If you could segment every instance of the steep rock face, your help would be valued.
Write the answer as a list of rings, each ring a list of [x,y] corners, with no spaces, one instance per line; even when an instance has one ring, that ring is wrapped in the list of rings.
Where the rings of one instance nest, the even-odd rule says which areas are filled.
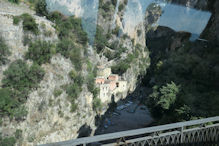
[[[98,20],[97,24],[101,26],[104,30],[105,33],[111,32],[117,26],[119,27],[123,34],[126,34],[132,38],[130,39],[134,39],[134,44],[139,44],[145,47],[145,40],[144,21],[144,17],[142,8],[141,3],[137,0],[130,1],[122,0],[118,0],[117,6],[110,9],[107,13],[107,15],[105,14],[105,10],[104,10],[101,8],[99,8],[98,16]],[[105,4],[110,1],[107,0],[103,2]],[[122,4],[122,6],[124,7],[120,8]],[[116,8],[119,7],[119,10]]]
[[[28,111],[28,114],[25,120],[20,122],[12,121],[5,119],[4,124],[5,126],[0,128],[4,135],[9,135],[16,131],[16,129],[21,129],[23,132],[23,140],[21,145],[32,145],[49,143],[72,139],[77,137],[79,133],[79,129],[84,125],[89,125],[92,129],[96,129],[94,123],[95,114],[92,109],[92,105],[89,100],[92,100],[92,94],[85,90],[82,91],[80,96],[77,100],[78,108],[79,110],[74,113],[70,112],[70,107],[71,103],[67,99],[67,94],[63,90],[61,86],[70,83],[70,78],[69,80],[68,74],[72,69],[73,67],[70,60],[64,58],[60,55],[56,55],[51,59],[51,63],[43,65],[43,67],[46,72],[43,80],[40,84],[38,89],[30,94],[26,104],[25,105]],[[57,97],[54,96],[54,92],[57,90],[61,90],[63,91],[61,95]]]
[[[19,6],[11,4],[1,0],[0,3],[0,33],[1,37],[3,37],[9,47],[11,52],[11,57],[10,55],[8,59],[12,62],[18,59],[23,59],[24,55],[28,48],[28,47],[23,44],[24,39],[25,35],[27,35],[33,39],[35,40],[39,39],[49,41],[55,41],[58,39],[54,29],[52,25],[54,25],[52,23],[44,18],[33,15],[34,14],[34,11],[31,10],[24,5]],[[21,23],[18,25],[14,25],[13,22],[13,16],[18,16],[23,14],[24,13],[32,14],[39,25],[40,35],[36,36],[33,35],[28,33],[24,33],[23,28]],[[3,66],[0,66],[0,84],[1,86],[1,81],[3,77],[3,71],[8,68],[8,64],[7,64]],[[44,32],[47,31],[51,32],[51,36],[46,36]],[[42,25],[46,25],[43,27],[42,29]]]
[[[139,44],[143,46],[144,48],[145,44],[145,33],[144,22],[144,18],[143,9],[141,3],[137,0],[133,0],[128,2],[126,11],[124,15],[124,18],[122,22],[123,26],[123,29],[124,33],[128,34],[131,38],[133,38],[135,42],[133,43],[138,44]]]
[[[12,136],[17,129],[22,130],[22,140],[17,143],[19,145],[34,145],[55,142],[71,139],[77,137],[82,126],[87,124],[93,130],[95,130],[95,117],[96,113],[93,111],[92,104],[93,95],[84,87],[76,102],[80,110],[73,113],[70,110],[71,106],[63,87],[71,82],[68,75],[70,71],[74,68],[70,60],[65,58],[59,54],[52,57],[49,64],[43,64],[42,67],[45,71],[45,75],[44,78],[39,85],[38,89],[31,92],[24,106],[25,106],[28,112],[26,118],[22,121],[11,120],[7,117],[3,117],[0,129],[2,136]],[[8,45],[12,55],[8,57],[9,61],[6,65],[0,66],[0,81],[4,78],[3,73],[8,67],[10,63],[18,59],[24,59],[24,56],[28,49],[28,46],[24,46],[23,42],[25,36],[29,36],[33,40],[43,40],[55,43],[58,39],[55,29],[53,27],[54,24],[42,17],[34,16],[34,11],[30,10],[26,5],[15,5],[4,1],[0,1],[0,7],[2,8],[0,11],[0,34]],[[22,22],[18,25],[13,25],[13,16],[17,16],[22,14],[27,13],[32,15],[35,18],[36,22],[39,26],[40,35],[36,36],[30,33],[23,31]],[[55,97],[54,93],[57,89],[63,92],[57,97]],[[44,33],[49,30],[52,33],[48,36],[44,34]],[[27,62],[30,66],[32,62],[28,60]]]
[[[140,2],[137,0],[130,1],[122,0],[118,0],[116,5],[111,7],[107,12],[107,14],[103,6],[111,2],[107,0],[100,4],[99,5],[98,19],[97,24],[103,28],[105,34],[110,33],[117,27],[119,27],[120,31],[119,35],[112,34],[112,37],[107,41],[110,43],[118,41],[120,45],[128,49],[127,51],[121,54],[120,59],[113,60],[107,61],[103,55],[101,63],[106,65],[108,67],[118,64],[119,61],[127,58],[127,56],[135,51],[135,47],[137,44],[140,45],[140,56],[136,60],[136,61],[130,64],[131,67],[121,76],[127,83],[127,93],[120,95],[115,95],[116,102],[117,101],[122,98],[126,97],[127,94],[134,91],[137,85],[138,77],[141,73],[144,74],[146,70],[150,63],[149,58],[149,53],[144,48],[146,47],[145,42],[145,35],[144,18],[143,9]],[[118,10],[117,11],[117,7],[121,7],[122,4],[124,6]],[[123,35],[128,35],[124,40]],[[110,49],[106,47],[105,50]],[[147,60],[146,63],[143,61]]]
[[[146,10],[144,23],[145,31],[145,36],[147,41],[147,35],[148,31],[152,30],[152,31],[157,29],[157,25],[156,24],[160,17],[162,13],[161,7],[158,5],[154,3],[150,4]]]
[[[31,91],[25,105],[28,112],[27,116],[24,120],[19,122],[15,121],[10,121],[7,117],[3,119],[3,126],[0,127],[0,131],[2,131],[3,136],[11,136],[18,129],[23,130],[22,134],[23,140],[17,145],[33,145],[67,140],[75,138],[79,135],[81,127],[83,128],[83,125],[88,125],[91,129],[92,133],[96,129],[95,122],[95,117],[97,113],[93,110],[93,96],[87,89],[85,83],[83,86],[83,90],[75,102],[78,106],[78,110],[75,112],[70,112],[70,108],[71,104],[68,99],[65,90],[65,85],[71,83],[71,81],[68,76],[69,72],[75,68],[71,61],[56,53],[51,59],[51,63],[43,64],[42,66],[45,71],[44,79],[41,82],[38,89]],[[3,73],[8,67],[10,63],[18,59],[24,59],[24,56],[28,49],[28,46],[24,46],[23,42],[26,35],[35,40],[42,40],[51,41],[55,44],[58,39],[55,29],[53,27],[54,24],[42,17],[36,16],[34,11],[30,10],[26,5],[15,5],[2,1],[1,0],[0,7],[4,5],[4,8],[0,10],[0,32],[8,45],[12,54],[9,58],[10,62],[5,65],[0,67],[0,81],[4,77]],[[122,95],[116,95],[116,100],[126,97],[127,94],[134,91],[136,87],[139,75],[145,74],[146,70],[150,63],[148,50],[145,49],[145,27],[143,27],[143,17],[141,22],[137,23],[133,31],[129,31],[129,24],[124,27],[123,16],[125,12],[125,7],[115,15],[117,21],[115,23],[125,30],[124,32],[131,35],[131,39],[129,36],[125,39],[121,41],[119,37],[114,35],[112,40],[118,40],[127,48],[126,52],[122,54],[120,60],[114,60],[110,62],[103,57],[104,62],[111,66],[116,64],[120,61],[127,58],[128,54],[133,54],[136,50],[136,44],[140,44],[138,51],[139,56],[130,64],[130,68],[121,77],[128,82],[127,92]],[[24,13],[29,13],[34,17],[39,25],[40,35],[36,36],[25,32],[23,30],[22,24],[17,25],[13,25],[13,17]],[[94,55],[92,56],[88,56],[89,60],[96,64],[98,62],[102,61],[100,56],[94,53],[89,53]],[[79,16],[81,16],[81,8],[78,3],[80,1],[76,1],[75,6],[72,10]],[[102,26],[105,24],[112,30],[112,24],[106,20],[101,21],[99,20],[98,24]],[[57,98],[53,93],[57,90],[63,91]],[[105,104],[100,114],[104,114],[108,107],[109,106]],[[48,37],[43,33],[46,31],[51,31],[52,35]],[[124,4],[126,0],[120,0],[120,4]],[[86,71],[82,71],[82,75],[85,77]],[[32,65],[31,61],[27,60],[28,65]],[[68,4],[69,1],[63,1]],[[136,2],[140,8],[141,5]],[[91,52],[93,48],[89,47]],[[132,22],[131,19],[127,24]],[[84,68],[84,63],[81,67]],[[142,33],[140,35],[138,30]],[[133,37],[135,41],[132,41]]]
[[[191,35],[190,33],[186,32],[176,32],[170,28],[162,26],[158,26],[156,30],[150,30],[147,34],[147,44],[149,48],[153,48],[153,50],[165,49],[165,51],[172,50],[181,47],[184,42],[188,41]]]
[[[219,44],[219,24],[218,26],[219,22],[219,1],[214,1],[216,2],[212,3],[211,2],[210,9],[212,13],[212,15],[210,19],[208,24],[202,34],[201,37],[205,39],[213,42],[217,44],[218,46]]]

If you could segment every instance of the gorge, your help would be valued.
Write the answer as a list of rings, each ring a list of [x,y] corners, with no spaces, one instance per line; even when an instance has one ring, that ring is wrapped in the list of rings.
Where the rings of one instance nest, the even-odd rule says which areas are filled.
[[[17,3],[0,0],[0,54],[0,81],[0,112],[1,116],[0,125],[0,145],[10,142],[16,145],[35,145],[67,140],[74,138],[145,127],[149,126],[207,117],[218,115],[219,111],[217,104],[219,103],[218,90],[219,73],[218,66],[218,47],[219,43],[218,12],[219,2],[207,0],[184,0],[180,1],[174,0],[63,0],[37,0],[33,2],[29,0],[24,0]]]

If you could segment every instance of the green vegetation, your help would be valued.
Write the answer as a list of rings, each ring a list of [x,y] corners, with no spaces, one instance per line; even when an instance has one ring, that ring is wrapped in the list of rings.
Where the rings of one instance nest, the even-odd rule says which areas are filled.
[[[65,87],[66,89],[66,93],[68,94],[68,98],[71,103],[71,111],[73,112],[77,109],[77,105],[75,104],[75,100],[77,99],[79,95],[82,90],[82,86],[84,82],[84,78],[78,73],[77,73],[73,70],[69,73],[69,77],[72,79],[73,83],[70,84]]]
[[[8,137],[2,137],[2,135],[0,132],[0,146],[14,146],[16,142],[17,141],[21,139],[22,137],[22,130],[17,129],[15,133],[14,132],[14,136]]]
[[[160,123],[165,123],[181,121],[194,119],[194,118],[215,116],[219,114],[219,110],[218,106],[219,102],[219,94],[218,90],[219,82],[218,57],[219,51],[218,46],[210,43],[204,45],[197,42],[192,43],[188,42],[182,47],[176,50],[167,53],[163,52],[165,50],[156,50],[156,52],[152,52],[153,58],[153,63],[150,70],[150,75],[154,75],[155,81],[152,94],[150,95],[147,103],[151,110],[154,117],[158,119]]]
[[[0,136],[0,146],[14,146],[16,142],[16,139],[13,137],[8,137],[2,138],[4,137]]]
[[[109,12],[110,11],[110,7],[111,3],[112,2],[108,1],[102,5],[102,9],[106,11],[104,12]]]
[[[72,83],[64,86],[63,85],[62,89],[65,90],[68,95],[68,98],[71,103],[71,110],[72,112],[76,111],[77,107],[77,105],[75,102],[79,95],[82,90],[82,84],[84,83],[84,79],[80,74],[84,60],[83,54],[84,52],[85,54],[88,41],[88,38],[82,27],[82,22],[80,18],[77,18],[73,16],[68,17],[57,11],[49,13],[46,9],[46,5],[45,0],[40,0],[36,3],[35,7],[36,11],[37,11],[38,15],[42,15],[47,17],[50,20],[55,23],[55,27],[58,34],[59,40],[59,41],[56,45],[56,52],[53,48],[55,47],[49,43],[37,41],[37,42],[30,44],[30,46],[27,54],[26,55],[26,59],[31,59],[35,62],[39,64],[45,63],[50,61],[51,56],[55,53],[59,53],[66,57],[70,59],[73,65],[74,65],[77,72],[77,74],[74,70],[69,73],[69,77],[72,79]],[[62,92],[61,90],[55,89],[53,93],[55,97],[59,96]]]
[[[128,0],[124,0],[124,4],[127,5],[128,4]]]
[[[112,30],[112,33],[116,35],[117,37],[119,35],[120,27],[119,28],[118,24],[114,30]]]
[[[37,0],[36,4],[35,5],[35,10],[38,15],[43,16],[48,16],[48,14],[47,5],[45,0]]]
[[[73,17],[73,16],[66,18],[68,19],[63,19],[62,16],[57,13],[53,13],[54,15],[53,14],[51,18],[55,23],[56,21],[56,29],[57,29],[60,41],[57,46],[57,52],[60,53],[67,58],[71,58],[70,59],[75,66],[75,69],[76,67],[77,71],[80,71],[82,66],[83,61],[82,54],[84,50],[85,52],[85,48],[87,45],[88,40],[87,35],[83,30],[82,25],[81,19]]]
[[[73,41],[69,39],[65,39],[61,41],[60,41],[57,46],[57,52],[61,53],[61,54],[67,58],[69,58],[70,57],[69,52],[74,49],[74,50],[78,51],[77,50]]]
[[[3,65],[7,63],[8,61],[7,57],[10,55],[10,52],[8,47],[2,37],[0,37],[0,65]]]
[[[117,3],[117,0],[112,0],[112,3],[115,7]]]
[[[40,65],[45,63],[49,63],[51,58],[54,53],[55,55],[55,47],[51,44],[45,41],[38,41],[30,43],[28,51],[25,56],[26,59],[30,59],[34,61],[36,63]]]
[[[98,54],[99,53],[106,47],[104,46],[107,46],[107,39],[105,35],[104,36],[104,32],[103,28],[102,28],[99,26],[97,26],[96,35],[95,36],[95,40],[94,44]]]
[[[53,93],[55,97],[57,97],[61,95],[63,91],[60,89],[55,88]]]
[[[150,95],[149,100],[150,105],[149,108],[152,107],[153,107],[152,114],[154,115],[158,115],[158,116],[162,114],[172,107],[176,101],[177,94],[179,93],[179,87],[174,84],[176,83],[172,82],[169,84],[167,83],[166,85],[161,87],[162,88],[158,88],[158,86],[154,86],[153,89],[153,93]]]
[[[13,23],[14,25],[18,25],[21,20],[20,16],[13,16]]]
[[[121,3],[119,6],[119,8],[118,9],[120,13],[125,7],[124,4]]]
[[[106,58],[107,56],[108,60],[112,60],[116,58],[119,59],[122,53],[123,53],[128,49],[124,47],[120,44],[119,46],[119,42],[116,41],[112,42],[112,44],[108,47],[110,48],[115,51],[105,50],[104,54]]]
[[[98,98],[94,98],[93,101],[93,109],[96,111],[100,111],[102,107],[102,104],[100,99]]]
[[[137,30],[137,34],[139,38],[140,37],[142,33],[142,30]]]
[[[61,21],[56,21],[57,23],[57,28],[59,31],[59,37],[61,40],[64,39],[69,38],[73,39],[78,43],[86,45],[88,40],[86,32],[85,33],[82,27],[82,22],[80,18],[77,18],[73,16],[69,16],[71,17],[68,17],[68,19],[64,19]]]
[[[38,86],[38,84],[42,79],[44,75],[44,72],[39,65],[35,64],[34,64],[30,67],[29,68],[25,62],[21,60],[17,60],[17,61],[11,63],[8,69],[4,72],[4,76],[5,76],[2,81],[2,87],[4,87],[0,89],[0,99],[1,97],[0,104],[0,114],[4,116],[9,116],[18,120],[22,120],[22,119],[27,113],[27,112],[22,104],[27,100],[28,95],[31,90],[31,89],[39,87]]]
[[[22,138],[22,131],[23,130],[17,129],[15,133],[15,138],[18,139]]]
[[[86,80],[88,90],[93,94],[94,98],[96,98],[99,92],[99,88],[97,88],[95,87],[95,83],[94,81],[97,74],[97,70],[96,66],[93,66],[91,62],[88,61],[87,64],[87,68],[88,74]]]
[[[127,69],[131,67],[131,63],[137,58],[138,58],[139,54],[137,49],[132,53],[134,54],[128,54],[127,58],[123,60],[122,60],[115,65],[111,67],[112,69],[112,73],[121,75],[127,71]]]
[[[21,20],[23,21],[23,30],[27,32],[31,32],[36,35],[39,34],[38,25],[35,20],[30,14],[26,13],[22,14],[21,16],[17,16],[13,17],[13,23],[14,25],[18,25]]]
[[[108,1],[102,0],[100,0],[99,3],[99,11],[104,18],[107,19],[111,19],[112,15],[112,14],[115,10],[117,2],[117,0]]]
[[[21,0],[7,0],[10,2],[18,4],[20,1]]]
[[[112,73],[121,75],[126,72],[129,67],[130,69],[130,64],[126,63],[125,60],[120,62],[116,65],[114,66],[112,66]]]

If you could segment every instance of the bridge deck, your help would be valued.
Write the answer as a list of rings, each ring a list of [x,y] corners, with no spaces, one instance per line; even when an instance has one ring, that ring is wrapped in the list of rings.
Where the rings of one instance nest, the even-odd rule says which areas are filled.
[[[94,143],[97,145],[104,145],[102,144],[109,145],[145,145],[156,145],[161,144],[159,145],[172,144],[188,143],[199,142],[209,142],[207,141],[218,142],[219,140],[219,115],[218,117],[214,117],[203,119],[177,123],[164,125],[145,128],[139,129],[120,132],[114,133],[95,136],[90,137],[82,138],[66,141],[54,143],[41,145],[42,146],[64,146],[85,145]]]

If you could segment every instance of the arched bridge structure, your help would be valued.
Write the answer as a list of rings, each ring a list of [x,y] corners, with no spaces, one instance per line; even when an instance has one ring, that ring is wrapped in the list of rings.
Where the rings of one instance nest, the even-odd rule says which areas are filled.
[[[215,146],[219,146],[219,115],[218,117],[214,117],[203,119],[189,121],[170,124],[164,125],[145,128],[139,129],[120,132],[101,135],[89,137],[82,138],[66,141],[60,142],[41,145],[39,146],[78,146],[76,145],[83,146],[97,146],[101,145],[108,146],[141,146],[174,145],[201,145],[206,146],[210,145]]]

